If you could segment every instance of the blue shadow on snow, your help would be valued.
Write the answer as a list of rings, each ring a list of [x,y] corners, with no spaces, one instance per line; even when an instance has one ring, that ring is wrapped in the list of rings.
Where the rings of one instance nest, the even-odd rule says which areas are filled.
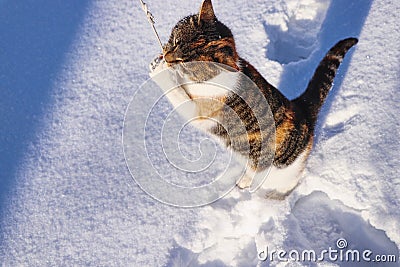
[[[46,107],[49,102],[54,79],[59,72],[65,58],[65,54],[68,50],[83,19],[90,4],[89,0],[52,0],[22,1],[2,0],[0,4],[0,147],[0,215],[3,215],[4,210],[16,177],[16,172],[26,150],[28,143],[34,140],[35,133],[39,126],[40,119],[46,111]]]
[[[373,0],[332,0],[317,38],[319,43],[319,48],[311,54],[308,60],[296,62],[295,64],[290,64],[286,65],[278,87],[289,99],[293,99],[302,93],[305,89],[320,61],[328,50],[337,42],[348,37],[354,37],[358,38],[362,30],[372,4]],[[326,101],[321,110],[319,118],[319,126],[326,118],[326,116],[335,98],[346,74],[353,51],[357,48],[357,44],[346,56],[341,65],[334,81],[334,85]],[[317,143],[320,129],[317,125],[316,132],[316,141]]]

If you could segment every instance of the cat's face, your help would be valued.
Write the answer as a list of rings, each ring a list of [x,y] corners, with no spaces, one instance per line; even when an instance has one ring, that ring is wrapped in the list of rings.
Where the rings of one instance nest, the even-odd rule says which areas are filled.
[[[201,61],[210,61],[225,64],[235,69],[238,69],[237,63],[238,57],[235,47],[234,39],[230,29],[220,22],[215,16],[211,0],[204,0],[201,7],[199,14],[193,15],[186,17],[177,23],[173,29],[168,42],[163,48],[164,60],[170,65],[186,62]]]

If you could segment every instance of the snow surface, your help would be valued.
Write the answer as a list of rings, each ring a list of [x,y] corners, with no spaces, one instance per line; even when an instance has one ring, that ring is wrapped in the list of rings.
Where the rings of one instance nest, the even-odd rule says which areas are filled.
[[[228,196],[210,205],[193,209],[175,208],[158,202],[147,195],[134,183],[126,166],[121,141],[124,113],[133,94],[148,77],[148,64],[160,50],[139,6],[135,1],[112,0],[108,1],[51,1],[27,2],[1,1],[0,6],[0,121],[1,236],[0,261],[6,266],[81,265],[144,266],[355,266],[355,263],[279,263],[275,261],[260,262],[256,256],[263,248],[293,250],[313,249],[319,251],[335,246],[338,238],[345,238],[351,249],[370,249],[376,254],[400,254],[400,184],[399,175],[400,127],[399,64],[400,60],[398,18],[400,3],[392,0],[369,1],[323,0],[213,1],[217,16],[233,30],[240,54],[254,64],[267,79],[292,98],[301,93],[323,54],[339,39],[351,36],[359,37],[360,41],[345,60],[319,121],[315,144],[299,187],[284,201],[274,201],[234,189]],[[198,11],[200,1],[162,1],[148,0],[147,4],[157,20],[157,28],[163,41],[179,18]],[[157,163],[168,164],[161,157]],[[198,140],[189,135],[186,140]]]

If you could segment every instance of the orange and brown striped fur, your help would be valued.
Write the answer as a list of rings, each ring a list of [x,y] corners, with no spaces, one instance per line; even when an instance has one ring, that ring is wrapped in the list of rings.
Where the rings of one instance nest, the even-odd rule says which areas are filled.
[[[230,69],[244,74],[254,82],[265,98],[252,98],[252,92],[247,91],[240,76],[233,86],[242,87],[243,91],[256,106],[266,106],[261,103],[266,100],[273,115],[275,130],[275,154],[273,158],[273,164],[276,170],[284,170],[295,164],[301,170],[312,146],[315,126],[319,111],[326,98],[331,87],[337,70],[347,51],[358,42],[356,38],[349,38],[338,42],[326,55],[321,61],[304,93],[299,97],[291,101],[287,98],[273,86],[267,82],[251,64],[237,54],[234,38],[229,28],[219,21],[215,16],[211,0],[204,0],[198,14],[186,17],[177,23],[173,29],[169,41],[164,47],[162,65],[159,61],[155,67],[160,68],[179,64],[184,65],[188,62],[202,61],[219,63],[227,65]],[[201,88],[194,91],[184,89],[168,97],[174,105],[186,99],[193,102],[195,109],[193,116],[199,116],[200,120],[208,118],[229,121],[226,115],[224,105],[234,110],[245,126],[247,133],[239,133],[235,135],[235,124],[224,128],[219,124],[209,124],[203,128],[219,138],[228,147],[241,154],[242,142],[250,143],[250,153],[245,151],[251,162],[248,167],[249,177],[244,177],[238,184],[240,188],[248,187],[251,182],[251,175],[269,168],[262,163],[269,161],[262,154],[260,141],[262,133],[251,109],[240,97],[233,93],[209,92],[214,89],[204,87],[204,95]],[[267,183],[281,183],[277,186],[269,185],[276,192],[283,195],[291,190],[297,185],[298,177],[288,177],[284,178],[277,172],[276,176]],[[193,73],[193,80],[200,83],[218,74],[218,71],[208,69],[206,64],[204,67],[188,70]],[[300,176],[294,174],[289,171],[289,176]]]

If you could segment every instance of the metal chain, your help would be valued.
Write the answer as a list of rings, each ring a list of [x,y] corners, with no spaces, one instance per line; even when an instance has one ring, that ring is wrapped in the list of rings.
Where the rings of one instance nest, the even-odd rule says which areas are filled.
[[[148,21],[152,27],[154,34],[155,34],[162,51],[163,51],[163,46],[159,36],[156,30],[155,25],[155,21],[154,17],[150,11],[148,9],[147,4],[142,1],[144,0],[140,0],[141,5],[143,10],[146,14]]]

